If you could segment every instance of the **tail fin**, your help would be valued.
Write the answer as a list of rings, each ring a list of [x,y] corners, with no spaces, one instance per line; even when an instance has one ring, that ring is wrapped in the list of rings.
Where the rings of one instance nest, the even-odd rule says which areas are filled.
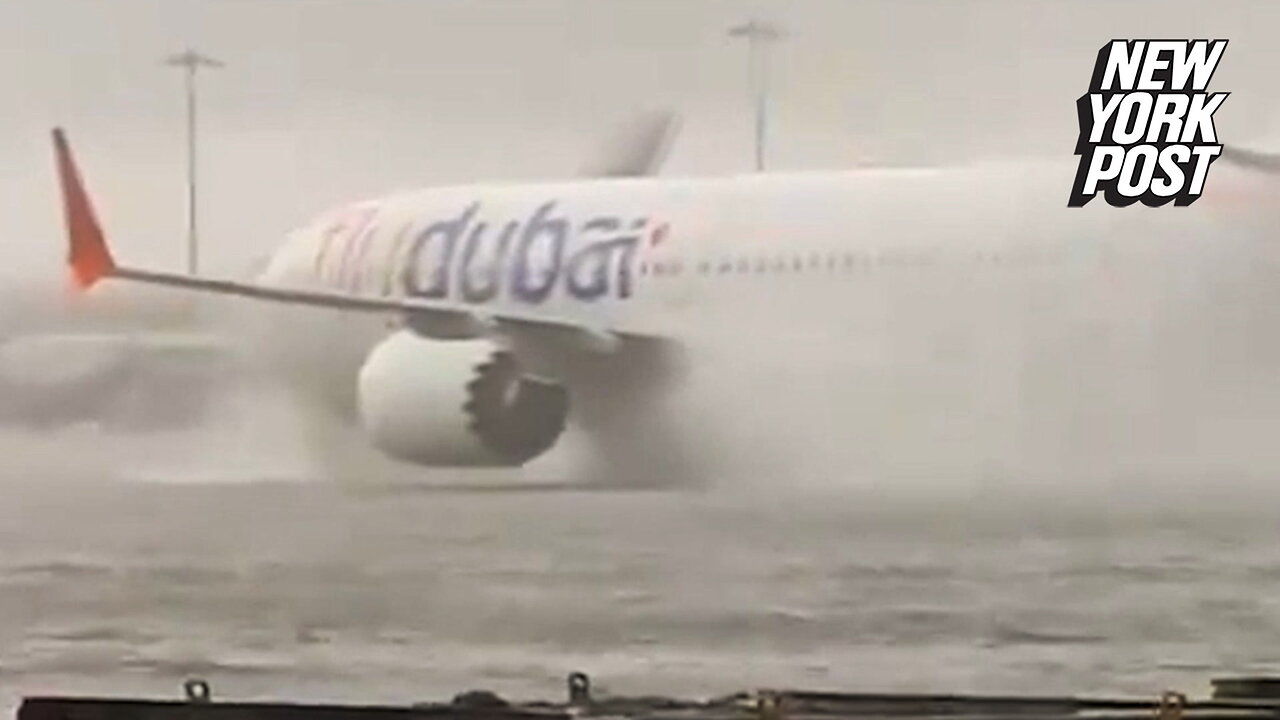
[[[71,269],[73,282],[79,289],[87,289],[104,277],[113,274],[116,268],[102,230],[84,187],[62,128],[55,128],[52,133],[68,237],[68,262]]]
[[[638,114],[614,131],[579,170],[579,175],[587,177],[637,177],[657,174],[669,153],[680,129],[680,117],[672,110],[658,110]]]

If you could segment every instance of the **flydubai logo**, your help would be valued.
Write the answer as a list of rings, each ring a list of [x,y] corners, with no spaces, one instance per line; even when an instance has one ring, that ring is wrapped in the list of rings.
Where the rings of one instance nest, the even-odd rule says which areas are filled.
[[[1202,195],[1210,165],[1222,154],[1212,117],[1230,93],[1209,93],[1207,87],[1227,45],[1228,40],[1113,40],[1098,52],[1089,92],[1077,100],[1080,133],[1074,154],[1081,156],[1068,207],[1083,207],[1101,191],[1109,205],[1124,207],[1140,202],[1149,207],[1160,207],[1172,201],[1176,206],[1188,206]]]

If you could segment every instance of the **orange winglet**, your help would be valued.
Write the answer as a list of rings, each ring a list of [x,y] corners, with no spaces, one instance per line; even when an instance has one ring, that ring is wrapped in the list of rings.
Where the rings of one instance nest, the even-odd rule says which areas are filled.
[[[104,277],[115,273],[116,266],[107,246],[104,235],[83,185],[64,133],[61,128],[54,128],[53,139],[68,235],[69,245],[68,260],[74,284],[80,289],[87,289]]]

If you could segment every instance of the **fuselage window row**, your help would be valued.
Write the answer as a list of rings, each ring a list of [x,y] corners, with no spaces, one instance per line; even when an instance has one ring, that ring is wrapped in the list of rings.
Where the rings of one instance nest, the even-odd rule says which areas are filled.
[[[946,257],[910,251],[879,253],[872,252],[816,253],[804,255],[748,255],[699,260],[687,269],[701,276],[723,276],[732,275],[755,276],[790,274],[837,273],[846,274],[880,268],[925,268],[962,265],[989,267],[1026,267],[1058,265],[1071,258],[1051,251],[1033,249],[1011,255],[981,251],[970,252]],[[384,294],[394,294],[390,282],[371,273],[379,267],[367,263],[361,248],[347,248],[346,263],[331,263],[317,262],[319,273],[327,280],[337,282],[353,292],[376,287]],[[684,276],[686,269],[684,260],[676,256],[663,259],[640,260],[635,267],[640,276],[666,279]],[[1088,261],[1087,254],[1074,257],[1078,261]]]
[[[951,264],[922,254],[902,253],[873,254],[869,253],[855,253],[801,256],[743,256],[718,260],[700,260],[694,267],[697,274],[705,276],[722,275],[756,275],[851,271],[878,267],[923,268],[954,264],[954,261],[967,261],[969,265],[988,266],[1031,266],[1056,264],[1063,259],[1050,253],[1033,251],[1012,256],[980,251],[960,257],[951,257]],[[682,276],[684,269],[679,261],[639,262],[638,270],[641,275],[657,277]]]

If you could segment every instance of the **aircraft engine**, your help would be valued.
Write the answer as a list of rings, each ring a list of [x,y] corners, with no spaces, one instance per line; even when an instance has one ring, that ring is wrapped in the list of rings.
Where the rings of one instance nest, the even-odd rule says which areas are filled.
[[[557,383],[522,373],[513,354],[486,340],[433,341],[402,329],[376,346],[358,372],[358,408],[360,423],[376,448],[399,460],[430,466],[511,467],[522,465],[550,449],[565,430],[569,407],[568,389]]]

